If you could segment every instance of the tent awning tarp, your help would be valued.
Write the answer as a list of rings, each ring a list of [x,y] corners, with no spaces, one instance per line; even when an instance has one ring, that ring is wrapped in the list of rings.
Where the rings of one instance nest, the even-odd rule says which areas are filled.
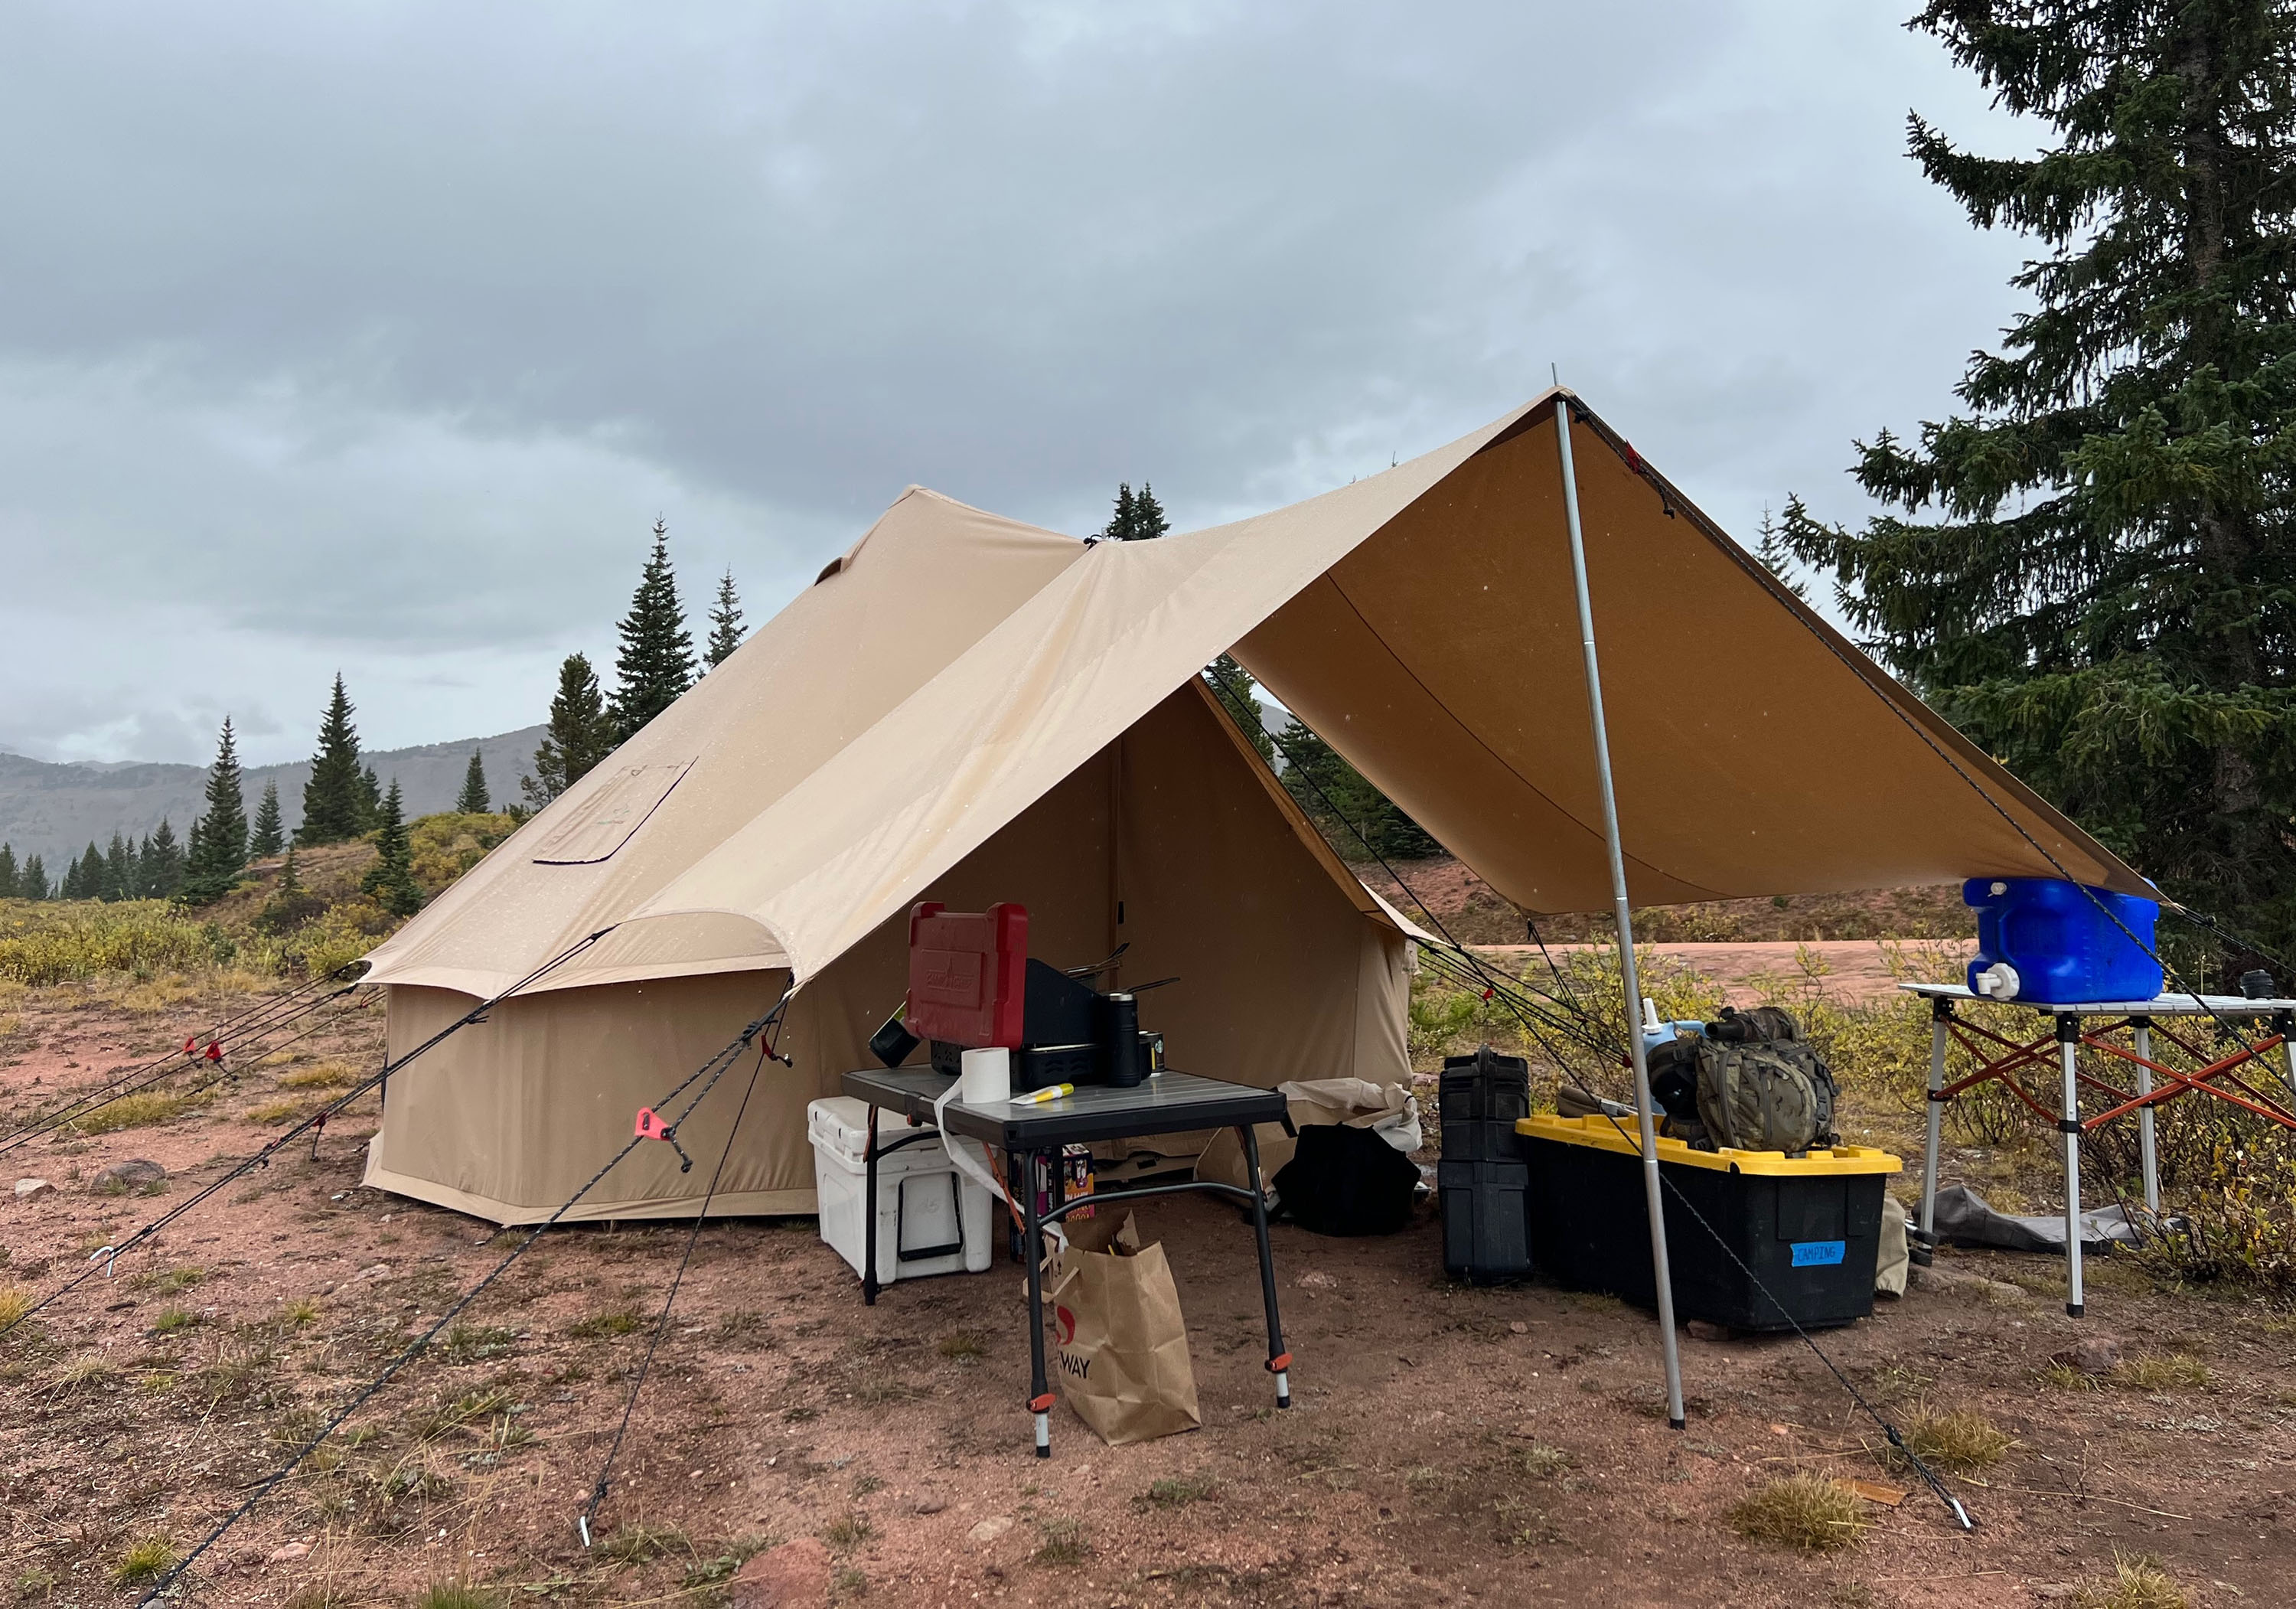
[[[1245,521],[1143,543],[1081,543],[911,490],[848,555],[723,665],[376,953],[373,981],[433,983],[484,995],[610,923],[617,931],[549,986],[774,966],[811,978],[1229,649],[1283,702],[1505,897],[1535,912],[1599,908],[1610,897],[1563,522],[1553,392],[1483,429],[1385,472]],[[2060,875],[2139,894],[2151,885],[1952,729],[1790,594],[1573,400],[1585,533],[1631,896],[1638,904],[1870,888],[1983,875]],[[615,822],[644,815],[603,859],[544,866],[537,847],[562,817]],[[612,833],[603,826],[575,834],[594,850]]]

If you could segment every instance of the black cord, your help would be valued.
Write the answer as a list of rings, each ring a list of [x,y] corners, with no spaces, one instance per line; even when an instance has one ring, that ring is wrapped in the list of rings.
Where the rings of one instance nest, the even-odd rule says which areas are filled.
[[[772,1054],[772,1044],[760,1045],[758,1058],[732,1124],[718,1162],[711,1177],[668,1290],[654,1332],[628,1395],[624,1412],[584,1510],[578,1517],[578,1529],[586,1549],[592,1545],[591,1524],[610,1490],[610,1477],[656,1353],[668,1326],[676,1300],[763,1066]]]
[[[1890,1445],[1900,1453],[1955,1516],[1964,1530],[1974,1529],[1964,1508],[1913,1449],[1905,1443],[1898,1429],[1874,1408],[1792,1315],[1790,1309],[1767,1287],[1716,1227],[1695,1208],[1683,1190],[1660,1169],[1660,1178],[1691,1218],[1701,1226],[1761,1295],[1784,1317],[1798,1336],[1841,1384],[1859,1408],[1882,1429]],[[1605,1111],[1601,1113],[1637,1157],[1643,1155],[1639,1143],[1628,1134],[1617,1118]],[[1885,1211],[1890,1204],[1885,1194]]]
[[[48,1134],[53,1133],[132,1095],[176,1077],[201,1064],[196,1059],[185,1067],[164,1065],[121,1088],[116,1082],[87,1094],[41,1117],[0,1142],[0,1156]],[[265,1027],[263,1034],[276,1032],[360,988],[357,983],[316,1000]],[[342,1019],[338,1018],[310,1026],[280,1044],[258,1040],[258,1058],[276,1054]],[[187,1099],[238,1073],[237,1068],[218,1065],[218,1071],[180,1092]]]
[[[47,1132],[96,1105],[185,1069],[175,1065],[181,1057],[195,1062],[206,1053],[172,1049],[164,1055],[122,1071],[107,1082],[78,1092],[62,1106],[33,1117],[0,1137],[0,1155],[37,1134]],[[355,985],[266,1021],[258,1021],[315,987],[322,987],[350,969],[347,965],[285,993],[271,997],[206,1032],[209,1046],[270,1032],[358,986]],[[144,1080],[125,1090],[120,1086],[140,1078]]]
[[[644,1140],[635,1135],[578,1189],[539,1224],[429,1328],[340,1409],[281,1466],[260,1482],[247,1498],[160,1578],[141,1602],[138,1609],[153,1609],[189,1568],[355,1413],[369,1400],[537,1241],[546,1229],[555,1225]],[[658,1104],[667,1105],[729,1052],[735,1056],[780,1013],[795,989],[793,985],[767,1016],[744,1029],[737,1039],[685,1080]],[[610,928],[592,935],[541,970],[547,971],[602,937]],[[494,999],[498,1001],[542,975],[538,971]]]
[[[588,935],[496,996],[481,1003],[396,1061],[387,1061],[378,1071],[287,1130],[214,1181],[113,1246],[101,1248],[84,1270],[0,1327],[2,1337],[95,1275],[99,1265],[108,1270],[119,1254],[142,1243],[254,1168],[264,1164],[286,1145],[340,1111],[465,1026],[482,1020],[488,1010],[598,942],[613,929],[610,926]]]

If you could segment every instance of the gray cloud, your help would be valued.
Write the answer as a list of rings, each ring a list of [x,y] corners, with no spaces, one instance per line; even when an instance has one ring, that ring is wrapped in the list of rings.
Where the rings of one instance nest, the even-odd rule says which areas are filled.
[[[1097,524],[1115,480],[1152,478],[1182,524],[1207,523],[1301,496],[1442,441],[1540,389],[1550,361],[1714,513],[1741,531],[1790,488],[1854,513],[1841,474],[1850,436],[1938,414],[1963,357],[2005,317],[2018,242],[1974,234],[1899,154],[1909,103],[2001,144],[2016,138],[1925,40],[1824,0],[1758,7],[1308,4],[604,7],[14,7],[0,42],[0,746],[59,757],[200,758],[226,708],[263,759],[299,753],[332,670],[346,670],[374,742],[408,743],[532,721],[569,647],[605,651],[653,515],[667,515],[691,602],[730,562],[761,619],[910,481],[1068,529]]]

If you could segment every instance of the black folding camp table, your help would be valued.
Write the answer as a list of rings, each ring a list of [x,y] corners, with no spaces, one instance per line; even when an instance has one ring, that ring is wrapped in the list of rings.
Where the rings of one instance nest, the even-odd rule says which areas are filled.
[[[1256,1238],[1268,1337],[1267,1369],[1275,1375],[1277,1408],[1289,1408],[1289,1354],[1284,1350],[1254,1125],[1271,1122],[1289,1125],[1287,1100],[1279,1093],[1166,1069],[1137,1087],[1082,1086],[1068,1096],[1045,1103],[994,1102],[973,1107],[954,1099],[937,1117],[951,1133],[1000,1149],[1019,1163],[1022,1247],[1029,1313],[1032,1411],[1037,1456],[1050,1457],[1049,1411],[1056,1398],[1049,1390],[1042,1305],[1043,1229],[1080,1208],[1113,1206],[1149,1196],[1198,1191],[1232,1198],[1250,1207]],[[1233,1126],[1240,1132],[1250,1188],[1197,1178],[1134,1186],[1063,1201],[1058,1162],[1066,1145]],[[937,1135],[935,1104],[956,1080],[927,1068],[849,1071],[843,1077],[843,1093],[867,1104],[863,1300],[873,1306],[879,1293],[876,1241],[878,1158]],[[924,1127],[880,1147],[876,1125],[881,1106]],[[1050,1155],[1054,1195],[1049,1211],[1039,1212],[1034,1181],[1038,1160]]]

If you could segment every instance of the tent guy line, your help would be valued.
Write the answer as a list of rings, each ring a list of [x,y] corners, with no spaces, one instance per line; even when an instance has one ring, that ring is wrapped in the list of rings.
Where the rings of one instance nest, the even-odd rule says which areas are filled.
[[[380,1392],[408,1363],[417,1357],[573,1207],[646,1140],[644,1134],[634,1134],[592,1177],[545,1219],[532,1227],[516,1246],[334,1414],[280,1467],[261,1481],[244,1500],[158,1580],[139,1604],[139,1609],[156,1609],[197,1560],[251,1511],[354,1414]],[[655,1104],[665,1107],[714,1067],[730,1066],[753,1039],[779,1020],[795,989],[786,990],[775,1006]],[[718,1080],[714,1075],[695,1100],[704,1099]],[[750,1088],[753,1092],[757,1075],[753,1071]],[[701,1220],[697,1214],[695,1235]]]
[[[510,988],[484,1001],[397,1060],[389,1060],[375,1072],[290,1129],[191,1196],[138,1229],[116,1245],[102,1248],[88,1267],[0,1327],[0,1336],[4,1336],[99,1272],[98,1260],[107,1272],[119,1255],[141,1244],[256,1167],[267,1166],[271,1157],[303,1133],[323,1126],[326,1120],[369,1091],[384,1086],[390,1074],[413,1062],[463,1028],[483,1019],[488,1009],[550,973],[603,938],[609,928],[590,934],[524,976]]]

